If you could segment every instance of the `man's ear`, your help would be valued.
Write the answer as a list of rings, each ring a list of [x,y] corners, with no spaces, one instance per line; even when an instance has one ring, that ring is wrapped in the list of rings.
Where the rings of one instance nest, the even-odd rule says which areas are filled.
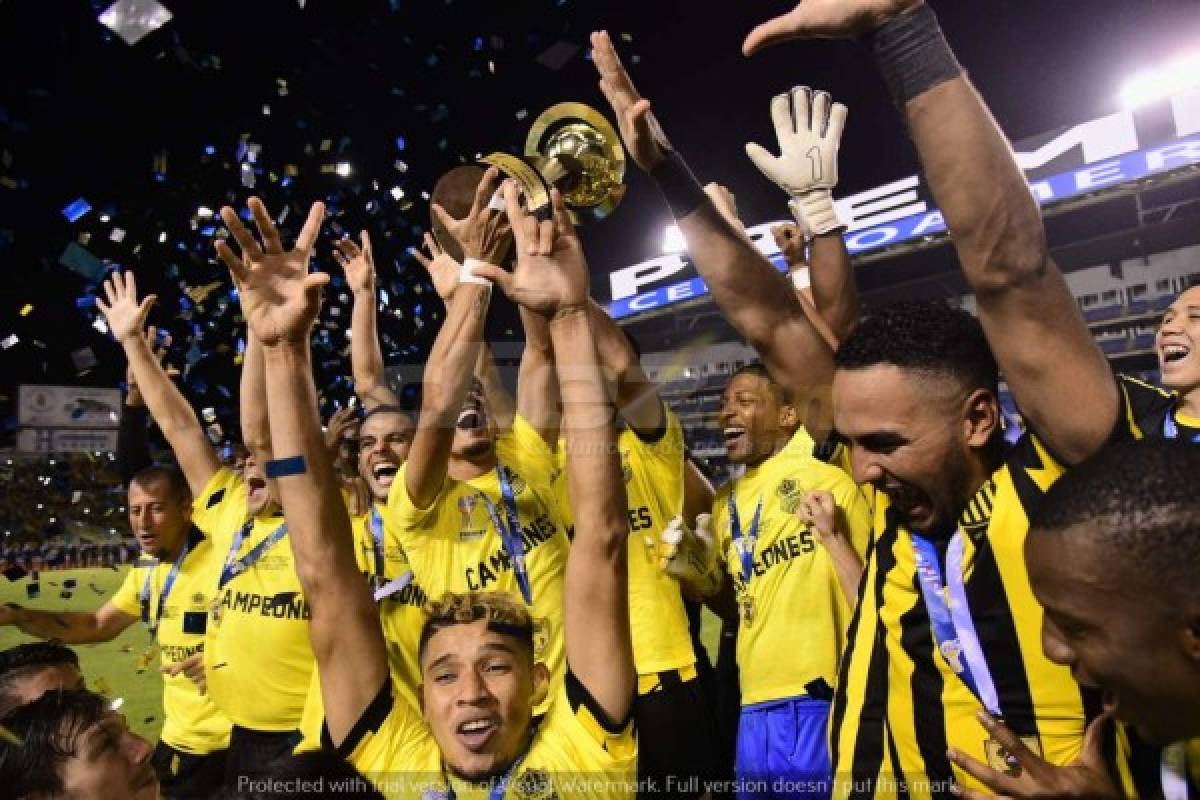
[[[1000,425],[1001,417],[998,398],[988,389],[976,389],[970,393],[963,403],[962,418],[964,437],[968,445],[974,448],[982,448],[991,442]]]
[[[548,669],[544,663],[540,662],[534,662],[531,673],[533,689],[531,699],[531,707],[536,708],[542,705],[546,700],[548,695],[550,674]]]

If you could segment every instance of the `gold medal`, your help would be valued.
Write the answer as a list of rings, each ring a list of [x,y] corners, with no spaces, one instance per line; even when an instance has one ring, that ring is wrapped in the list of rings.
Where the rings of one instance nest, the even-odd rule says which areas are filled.
[[[219,625],[221,621],[222,611],[221,606],[224,595],[224,591],[220,591],[215,594],[209,610],[209,615],[211,620],[214,624]]]
[[[988,739],[984,744],[988,764],[997,771],[1012,777],[1020,777],[1022,770],[1015,757],[999,742],[994,739]],[[1022,736],[1020,741],[1032,752],[1040,758],[1042,752],[1038,738],[1034,736]]]
[[[755,600],[749,594],[744,592],[739,596],[737,601],[740,613],[741,624],[746,627],[750,627],[753,623],[755,612]]]

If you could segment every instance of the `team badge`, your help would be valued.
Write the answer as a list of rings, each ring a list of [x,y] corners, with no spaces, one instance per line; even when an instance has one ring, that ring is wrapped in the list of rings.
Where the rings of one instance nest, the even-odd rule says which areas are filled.
[[[795,513],[801,500],[801,490],[799,485],[792,479],[785,479],[779,485],[777,489],[777,493],[780,499],[781,506],[784,511],[789,514]]]
[[[548,774],[542,770],[530,769],[523,772],[514,782],[513,788],[517,797],[526,800],[557,800],[557,795]]]

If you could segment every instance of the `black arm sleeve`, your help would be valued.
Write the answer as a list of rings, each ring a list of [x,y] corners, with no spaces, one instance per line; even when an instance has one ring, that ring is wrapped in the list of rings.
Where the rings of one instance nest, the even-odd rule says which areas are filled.
[[[122,409],[118,432],[116,455],[116,467],[124,485],[128,485],[133,476],[143,469],[152,465],[148,442],[147,423],[149,415],[147,409],[125,405]]]

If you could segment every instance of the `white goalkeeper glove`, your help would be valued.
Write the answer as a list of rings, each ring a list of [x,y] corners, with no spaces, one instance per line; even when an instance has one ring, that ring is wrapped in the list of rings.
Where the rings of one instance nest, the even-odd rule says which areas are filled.
[[[712,519],[710,514],[699,514],[696,519],[696,527],[694,531],[687,527],[680,516],[674,517],[660,534],[659,565],[661,570],[703,596],[713,594],[720,588],[721,578],[717,563],[717,551],[715,539],[711,527]]]
[[[834,207],[832,192],[838,181],[838,152],[847,114],[846,105],[833,103],[830,94],[801,86],[773,98],[770,107],[781,153],[777,158],[756,143],[746,144],[746,153],[762,173],[791,196],[789,206],[806,240],[845,227]]]

